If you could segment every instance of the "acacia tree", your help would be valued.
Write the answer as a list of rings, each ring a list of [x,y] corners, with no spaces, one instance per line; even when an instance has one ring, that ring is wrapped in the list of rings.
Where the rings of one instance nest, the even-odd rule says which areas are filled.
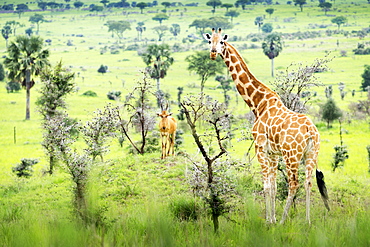
[[[301,12],[303,12],[303,5],[307,4],[306,0],[293,0],[293,1],[296,7],[298,5],[300,8]]]
[[[154,32],[157,33],[158,37],[158,41],[162,41],[162,39],[165,35],[165,33],[170,29],[166,26],[155,26],[157,27],[153,27]]]
[[[244,11],[246,6],[246,5],[250,3],[252,1],[248,0],[238,0],[235,2],[235,6],[238,8],[240,5]]]
[[[170,48],[168,44],[163,44],[159,45],[155,44],[150,44],[147,48],[146,52],[141,55],[144,62],[148,67],[147,66],[147,71],[152,79],[156,79],[157,81],[157,91],[160,91],[160,79],[165,77],[169,68],[173,63],[174,59],[171,55]]]
[[[240,14],[240,13],[234,10],[231,10],[227,12],[226,11],[225,16],[232,18],[231,19],[231,23],[233,23],[233,19],[234,17],[238,17]]]
[[[160,26],[164,20],[168,20],[169,18],[169,16],[163,13],[159,13],[161,14],[158,14],[151,19],[157,21],[160,23]]]
[[[86,122],[85,126],[81,130],[84,136],[84,140],[88,147],[85,150],[86,154],[92,157],[92,161],[95,161],[96,157],[100,156],[102,162],[103,160],[103,154],[108,151],[108,147],[106,144],[108,140],[116,135],[116,131],[119,124],[117,113],[119,108],[113,107],[109,104],[105,106],[103,111],[99,109],[95,111],[95,115],[91,121]]]
[[[347,18],[343,16],[339,16],[334,18],[331,20],[332,23],[337,24],[338,28],[338,32],[339,30],[341,25],[346,23],[347,22]]]
[[[333,59],[325,58],[322,59],[315,59],[313,63],[309,65],[304,65],[300,63],[297,64],[293,63],[287,67],[285,71],[277,74],[276,78],[272,83],[272,85],[280,97],[285,106],[291,110],[300,113],[305,113],[307,109],[306,108],[307,103],[309,102],[314,94],[314,92],[311,92],[312,88],[322,86],[322,85],[318,80],[316,76],[317,71],[328,71],[327,64]]]
[[[26,90],[26,120],[30,120],[30,89],[34,86],[35,82],[33,77],[38,76],[42,70],[49,66],[49,62],[48,60],[49,54],[49,50],[43,48],[43,41],[41,37],[35,36],[29,37],[22,35],[16,37],[15,41],[11,43],[7,50],[9,55],[5,57],[4,63],[5,67],[9,70],[8,76],[10,80],[13,80],[21,83]]]
[[[40,90],[40,95],[36,102],[38,110],[43,117],[42,125],[44,130],[42,145],[44,148],[49,159],[49,170],[46,172],[52,175],[57,161],[56,147],[54,137],[54,132],[49,129],[48,125],[53,118],[58,117],[63,117],[65,124],[72,121],[68,120],[62,110],[67,108],[65,99],[67,95],[75,91],[76,85],[73,81],[74,75],[73,73],[67,72],[65,68],[62,68],[62,63],[60,62],[52,69],[47,69],[42,72],[40,76],[42,82],[42,86]]]
[[[156,122],[156,114],[154,113],[154,109],[151,102],[155,101],[156,93],[152,84],[151,84],[147,73],[143,72],[143,76],[141,80],[138,80],[135,87],[126,97],[123,107],[125,114],[121,114],[119,110],[117,110],[117,116],[119,120],[119,124],[118,128],[122,135],[128,140],[135,151],[140,154],[144,154],[146,151],[146,146],[148,139],[148,135],[153,129]],[[136,142],[133,138],[133,134],[131,131],[131,127],[134,127],[140,136],[140,140]]]
[[[275,58],[279,55],[282,50],[281,34],[273,33],[267,36],[262,44],[262,48],[264,53],[271,61],[271,74],[273,78],[274,76],[274,58]]]
[[[123,37],[123,33],[127,30],[131,30],[131,26],[130,22],[126,21],[109,21],[103,25],[108,26],[108,32],[112,32],[112,38],[115,33],[119,39],[119,43]]]
[[[213,60],[209,59],[209,52],[205,51],[196,51],[196,53],[192,55],[186,56],[185,61],[189,63],[188,68],[186,68],[190,71],[194,71],[200,77],[201,83],[200,81],[201,87],[201,93],[203,93],[203,91],[205,83],[209,77],[214,76],[218,73],[222,73],[224,66],[222,59],[218,56],[216,60]]]
[[[230,198],[235,195],[235,187],[231,180],[230,176],[227,176],[227,172],[231,167],[226,160],[221,160],[227,153],[226,144],[229,137],[230,125],[230,119],[231,115],[226,110],[226,106],[201,93],[198,97],[190,97],[182,102],[181,105],[195,142],[200,151],[205,163],[193,162],[192,180],[193,191],[203,199],[209,207],[215,232],[219,230],[219,217],[228,212],[230,208]],[[203,121],[206,131],[201,134],[199,128],[199,122]]]
[[[274,13],[275,9],[273,8],[268,8],[264,11],[267,13],[268,13],[270,18],[272,17],[270,16]]]
[[[147,7],[148,7],[148,4],[144,2],[140,2],[136,4],[136,7],[140,8],[141,14],[143,14],[143,10]]]
[[[328,2],[321,2],[318,6],[324,10],[326,16],[327,12],[328,11],[329,11],[332,6],[332,3]]]
[[[213,8],[212,13],[215,13],[216,11],[216,7],[223,5],[221,4],[223,3],[219,0],[209,0],[206,4],[207,6],[211,6]]]
[[[42,23],[44,22],[44,16],[40,14],[35,14],[32,16],[30,16],[29,21],[32,23],[37,25],[37,29],[36,33],[38,36],[39,30],[40,23]]]

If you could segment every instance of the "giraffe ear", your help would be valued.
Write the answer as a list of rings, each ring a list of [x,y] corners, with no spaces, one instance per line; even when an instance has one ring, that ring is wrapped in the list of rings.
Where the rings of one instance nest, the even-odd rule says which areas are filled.
[[[204,33],[203,35],[204,39],[209,40],[211,39],[211,35],[208,33]]]
[[[229,37],[226,33],[223,37],[223,41],[227,41]]]

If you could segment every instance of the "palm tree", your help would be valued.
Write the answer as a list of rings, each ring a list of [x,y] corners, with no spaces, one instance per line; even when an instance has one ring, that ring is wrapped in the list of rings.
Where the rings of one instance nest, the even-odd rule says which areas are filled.
[[[281,35],[276,33],[272,33],[267,36],[262,44],[262,48],[264,53],[271,61],[271,69],[272,77],[274,77],[274,58],[278,56],[282,50]]]
[[[157,90],[160,91],[160,79],[165,77],[167,73],[167,71],[174,61],[173,57],[171,57],[171,55],[170,48],[168,44],[156,45],[158,44],[152,44],[147,47],[147,51],[143,54],[141,55],[145,64],[148,66],[147,69],[152,79],[156,79],[157,81]]]
[[[34,76],[38,76],[42,70],[46,67],[50,65],[48,60],[49,54],[49,50],[43,48],[43,39],[38,36],[33,36],[29,37],[24,35],[16,36],[15,42],[14,40],[7,49],[8,54],[5,58],[4,63],[5,67],[9,70],[8,76],[10,80],[16,81],[21,83],[26,90],[26,120],[30,120],[30,90],[33,86],[35,82],[33,78]]]

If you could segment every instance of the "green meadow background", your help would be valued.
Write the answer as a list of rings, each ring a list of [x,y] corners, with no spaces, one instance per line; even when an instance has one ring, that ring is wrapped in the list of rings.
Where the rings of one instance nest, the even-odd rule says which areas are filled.
[[[237,190],[243,199],[227,217],[221,217],[219,234],[213,233],[212,223],[207,213],[201,213],[199,219],[192,221],[182,221],[174,217],[172,206],[191,201],[201,205],[200,199],[194,198],[187,180],[187,172],[191,165],[189,160],[180,155],[161,161],[159,152],[139,156],[128,153],[128,141],[121,148],[117,139],[111,140],[110,151],[105,157],[106,162],[95,164],[91,172],[88,187],[88,205],[96,220],[95,224],[82,224],[72,212],[73,183],[64,169],[60,166],[52,176],[42,174],[48,165],[41,143],[42,139],[41,116],[37,113],[35,104],[41,84],[39,78],[31,92],[31,120],[25,122],[25,90],[7,94],[4,81],[0,83],[0,246],[370,246],[370,202],[370,182],[369,163],[366,146],[370,144],[370,118],[356,119],[348,106],[353,102],[367,99],[367,93],[359,91],[365,64],[370,64],[370,55],[355,55],[353,51],[359,42],[370,46],[369,34],[361,40],[355,32],[370,27],[370,4],[366,1],[336,1],[327,15],[318,7],[319,1],[308,1],[301,13],[300,8],[282,1],[277,4],[269,5],[259,4],[247,6],[246,10],[236,9],[241,14],[233,20],[234,28],[225,31],[244,57],[255,76],[268,85],[275,79],[271,77],[270,61],[262,52],[261,41],[253,42],[247,35],[258,34],[258,29],[254,22],[255,17],[265,15],[265,23],[272,23],[274,31],[286,34],[301,32],[320,32],[320,37],[299,39],[284,39],[283,51],[275,60],[276,73],[283,71],[292,63],[312,64],[314,60],[327,56],[333,60],[328,64],[329,71],[316,74],[321,84],[334,86],[333,98],[344,113],[343,127],[343,141],[350,153],[343,168],[332,171],[333,147],[340,144],[338,123],[334,122],[332,128],[328,129],[318,113],[321,104],[326,102],[325,86],[315,88],[317,95],[311,102],[309,114],[319,129],[321,136],[321,147],[318,166],[324,173],[330,199],[331,211],[327,212],[314,185],[312,199],[311,226],[305,220],[305,200],[298,200],[291,210],[289,220],[283,225],[267,225],[264,220],[264,205],[261,176],[258,162],[255,158],[248,164],[246,154],[251,142],[234,140],[228,151],[233,158],[240,161],[242,168],[234,171]],[[143,15],[138,8],[126,9],[110,9],[98,14],[83,10],[26,12],[20,18],[15,13],[0,13],[0,26],[13,19],[25,25],[17,30],[18,35],[33,25],[27,20],[35,13],[42,14],[47,21],[40,24],[39,35],[44,39],[52,39],[51,45],[45,44],[51,52],[50,60],[53,65],[60,61],[76,75],[75,81],[79,91],[67,97],[69,116],[84,121],[91,119],[96,109],[102,109],[108,103],[112,103],[105,95],[112,90],[119,90],[125,96],[140,78],[145,65],[137,51],[126,50],[129,46],[159,43],[152,28],[160,24],[151,19],[164,8],[159,0],[159,6],[144,9]],[[198,1],[198,7],[174,7],[167,10],[170,18],[161,25],[179,24],[182,32],[175,38],[168,32],[162,42],[171,45],[178,44],[182,51],[171,53],[175,60],[167,75],[161,82],[161,89],[170,94],[172,101],[177,102],[177,87],[184,87],[184,95],[195,95],[200,92],[200,81],[198,75],[188,72],[185,58],[198,50],[207,50],[208,46],[194,27],[189,27],[193,20],[212,17],[211,7],[206,6],[206,1]],[[131,22],[131,30],[125,31],[119,54],[111,54],[109,47],[117,45],[117,41],[103,24],[110,20],[127,20]],[[28,179],[17,178],[10,169],[23,158],[38,158],[39,162],[34,168],[33,176]],[[185,152],[195,159],[201,158],[184,123],[179,123],[184,130],[184,143],[176,152]],[[230,111],[236,116],[243,117],[251,110],[240,101],[237,105],[235,91],[228,91],[231,98]],[[210,78],[205,84],[205,93],[223,102],[223,94],[214,78]],[[337,26],[331,22],[332,17],[344,15],[349,22],[342,26],[338,34],[326,35],[326,30],[337,31]],[[145,23],[144,41],[135,40],[137,36],[135,28],[140,21]],[[347,94],[343,101],[340,97],[338,82],[345,82]],[[0,38],[0,53],[2,57],[6,55],[5,39]],[[277,201],[277,219],[281,217],[284,201]],[[103,75],[96,72],[101,65],[108,65],[108,72]],[[86,97],[81,95],[88,90],[95,91],[99,97]],[[217,8],[214,16],[224,16],[225,8]],[[276,9],[271,18],[265,11],[266,7]],[[199,37],[195,42],[186,41],[189,34]],[[82,1],[87,5],[92,4],[103,5],[97,1]],[[37,9],[37,3],[30,2],[29,9]],[[177,115],[178,109],[174,103],[171,110]],[[20,0],[6,3],[26,3]],[[108,48],[106,53],[100,54],[103,48]],[[234,0],[221,2],[234,4]],[[355,96],[351,95],[352,89],[356,91]],[[180,1],[185,4],[195,1]],[[74,46],[67,46],[68,40]],[[285,22],[290,17],[293,21]]]

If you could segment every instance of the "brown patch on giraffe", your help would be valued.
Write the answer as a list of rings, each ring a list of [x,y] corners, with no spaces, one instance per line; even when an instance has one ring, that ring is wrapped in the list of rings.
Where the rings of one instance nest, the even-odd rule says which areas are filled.
[[[308,131],[307,126],[304,126],[304,125],[300,127],[300,132],[303,133],[307,133]]]
[[[241,67],[240,64],[236,64],[235,67],[237,72],[239,73],[241,71]]]
[[[228,60],[226,60],[225,63],[228,68],[230,64],[230,61]]]
[[[231,72],[234,70],[234,66],[230,66],[229,69],[230,73]]]
[[[254,97],[253,98],[253,102],[254,102],[257,107],[261,101],[262,100],[264,95],[260,94],[261,93],[256,93]]]
[[[232,55],[231,56],[231,61],[233,64],[237,62],[238,60],[236,56]]]
[[[249,96],[253,94],[252,93],[254,92],[254,87],[252,85],[248,85],[246,88],[247,93]]]
[[[296,130],[292,129],[289,129],[287,132],[288,135],[294,136],[296,134]]]
[[[298,123],[295,122],[291,124],[291,128],[293,128],[297,129],[299,127]]]
[[[234,73],[231,75],[233,80],[235,81],[237,78],[237,74]]]
[[[237,84],[236,87],[240,95],[245,95],[245,89],[239,84]]]
[[[298,121],[299,124],[304,124],[305,123],[305,119],[303,118],[299,118]]]
[[[249,82],[249,78],[247,74],[244,72],[243,73],[239,75],[239,80],[243,83],[245,84]]]
[[[276,123],[274,124],[279,125],[283,122],[283,119],[279,118],[276,122]]]

